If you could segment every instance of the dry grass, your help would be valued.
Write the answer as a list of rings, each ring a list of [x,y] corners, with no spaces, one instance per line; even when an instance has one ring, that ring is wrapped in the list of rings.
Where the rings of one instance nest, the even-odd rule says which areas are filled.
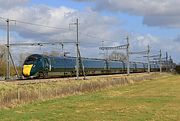
[[[168,75],[166,74],[153,73],[149,74],[134,74],[130,76],[122,75],[107,76],[91,77],[87,80],[83,80],[63,79],[51,79],[43,81],[44,80],[40,80],[25,82],[18,82],[14,83],[8,82],[1,82],[0,85],[0,106],[1,108],[8,107],[14,107],[20,104],[25,104],[31,102],[33,102],[39,100],[46,100],[54,98],[66,96],[71,95],[80,94],[78,93],[92,92],[103,89],[115,86],[119,86],[126,85],[145,80],[149,80],[154,79],[158,77],[163,77]]]
[[[42,90],[47,88],[52,89],[53,85],[57,85],[54,87],[60,87],[57,89],[65,89],[66,94],[62,95],[73,95],[74,91],[70,91],[75,87],[82,87],[76,92],[79,95],[69,96],[63,97],[45,101],[39,101],[32,103],[8,109],[0,109],[0,120],[7,121],[14,120],[12,121],[29,120],[33,121],[38,120],[48,120],[55,121],[59,120],[64,121],[180,121],[180,94],[179,96],[180,89],[180,75],[164,74],[154,74],[150,75],[144,74],[141,75],[133,75],[129,77],[123,76],[108,76],[107,78],[103,77],[93,77],[89,80],[75,80],[63,81],[51,83],[47,82],[42,84]],[[91,85],[91,90],[82,90],[86,87],[88,89],[89,85]],[[37,82],[39,83],[33,85],[37,86],[41,82]],[[129,80],[129,81],[124,82],[121,80]],[[88,91],[92,93],[83,93]],[[119,83],[120,79],[123,83]],[[125,84],[128,86],[120,86]],[[42,97],[46,100],[48,98]],[[33,84],[27,84],[29,86]]]

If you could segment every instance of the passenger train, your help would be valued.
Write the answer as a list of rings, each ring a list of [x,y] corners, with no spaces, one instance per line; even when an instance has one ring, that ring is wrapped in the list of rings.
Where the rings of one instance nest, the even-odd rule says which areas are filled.
[[[71,57],[61,56],[63,57],[48,56],[40,54],[34,54],[27,57],[23,65],[22,73],[24,77],[29,78],[34,78],[32,77],[41,78],[58,77],[75,76],[76,72],[76,57]],[[85,73],[87,75],[94,75],[107,74],[111,74],[126,73],[127,71],[127,66],[125,62],[121,61],[108,61],[104,59],[96,59],[86,58],[82,58],[82,62],[84,67]],[[148,65],[147,63],[135,62],[130,62],[130,72],[133,73],[146,72],[148,67]],[[151,71],[159,71],[159,65],[157,64],[151,63],[150,66]],[[80,75],[82,75],[82,69],[79,71],[81,72]]]

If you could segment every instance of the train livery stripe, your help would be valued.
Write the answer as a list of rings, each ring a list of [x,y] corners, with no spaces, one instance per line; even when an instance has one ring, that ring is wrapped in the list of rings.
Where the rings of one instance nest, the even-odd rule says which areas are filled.
[[[33,65],[32,64],[30,65],[24,65],[23,68],[23,75],[26,76],[30,76],[30,73]]]

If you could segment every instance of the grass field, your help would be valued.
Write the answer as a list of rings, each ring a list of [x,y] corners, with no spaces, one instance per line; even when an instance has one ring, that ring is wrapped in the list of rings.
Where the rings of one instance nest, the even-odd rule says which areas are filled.
[[[169,75],[163,76],[156,79],[143,81],[144,82],[137,82],[133,84],[128,85],[119,87],[112,87],[107,89],[103,89],[100,91],[82,94],[80,94],[73,96],[69,96],[55,99],[47,101],[41,101],[34,103],[19,106],[14,108],[8,109],[2,109],[0,112],[0,120],[7,121],[20,121],[24,120],[39,121],[37,120],[56,121],[122,121],[147,121],[145,120],[154,121],[176,121],[180,120],[180,76],[176,75]]]

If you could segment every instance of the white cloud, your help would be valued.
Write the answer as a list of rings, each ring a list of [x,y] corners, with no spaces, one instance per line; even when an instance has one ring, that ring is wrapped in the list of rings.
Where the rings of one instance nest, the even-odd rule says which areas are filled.
[[[122,37],[127,33],[120,29],[120,24],[116,18],[111,16],[102,15],[96,11],[89,9],[85,10],[82,12],[75,9],[70,8],[61,6],[61,7],[56,8],[43,5],[37,5],[35,6],[15,6],[10,9],[6,10],[1,9],[1,16],[9,18],[32,23],[36,23],[49,26],[53,26],[59,28],[69,28],[69,24],[75,22],[77,17],[79,19],[80,25],[79,29],[80,33],[80,39],[82,51],[83,56],[91,56],[98,57],[99,54],[98,47],[101,46],[101,41],[105,40],[105,46],[118,45],[117,42],[122,41]],[[76,40],[76,32],[74,32],[67,30],[52,29],[44,27],[35,26],[24,24],[17,22],[18,23],[11,22],[11,28],[14,32],[20,36],[16,38],[11,37],[11,42],[30,42],[49,41],[47,42],[53,41],[64,40],[62,41],[69,40]],[[173,46],[177,48],[178,44],[168,40],[163,40],[163,44],[161,39],[150,34],[146,35],[138,35],[132,38],[131,42],[133,49],[142,50],[149,44],[154,48],[151,49],[161,49],[166,50],[172,52],[176,52],[173,50]],[[72,46],[66,46],[74,54],[74,50]],[[38,51],[38,49],[31,49],[31,48],[26,51],[31,50]],[[74,25],[70,28],[76,30]],[[137,40],[137,42],[132,42],[133,39]],[[145,14],[140,12],[139,12],[139,14]],[[0,24],[3,24],[2,20]],[[0,28],[4,30],[6,28]],[[152,15],[151,13],[147,15]],[[10,35],[13,36],[13,34]],[[109,1],[104,1],[107,2]]]
[[[178,35],[174,40],[175,42],[179,42],[180,44],[180,35]]]
[[[69,29],[69,24],[72,23],[76,22],[76,18],[79,18],[79,24],[80,22],[79,29],[79,38],[82,49],[85,48],[89,48],[90,51],[91,50],[95,50],[88,53],[98,53],[100,52],[96,52],[95,49],[90,49],[91,48],[98,48],[96,49],[97,51],[100,45],[101,47],[101,41],[104,40],[106,45],[113,45],[113,43],[118,41],[121,37],[119,34],[120,32],[123,36],[122,30],[118,29],[113,26],[119,26],[119,23],[115,17],[104,16],[99,14],[98,12],[93,11],[90,9],[88,9],[82,12],[78,11],[78,10],[62,6],[57,8],[47,6],[43,5],[36,5],[38,6],[33,6],[29,7],[25,6],[19,6],[12,8],[11,9],[2,11],[2,12],[1,16],[7,18],[14,19],[12,20],[17,20],[17,22],[11,22],[11,27],[10,25],[11,33],[11,43],[20,42],[28,42],[30,39],[30,42],[51,41],[60,41],[58,40],[67,41],[65,40],[71,41],[75,41],[76,39],[76,27],[73,25],[70,26],[70,29],[72,29],[75,31],[70,31]],[[44,27],[28,25],[28,24],[19,23],[18,20],[27,22],[60,28],[65,28],[69,30],[59,29],[53,29]],[[7,23],[2,21],[0,23],[5,25]],[[2,28],[5,32],[6,30],[5,26]],[[12,37],[16,35],[20,36],[15,38]],[[12,33],[16,33],[15,35]],[[86,55],[85,52],[84,55]]]
[[[106,10],[114,12],[127,12],[125,13],[141,16],[145,17],[144,18],[144,24],[151,26],[156,26],[171,27],[175,27],[180,28],[180,20],[179,22],[180,16],[180,9],[179,4],[180,6],[180,1],[178,0],[130,0],[132,1],[124,0],[98,0],[93,2],[97,3],[95,9],[98,10]],[[80,2],[85,2],[90,0],[74,0]]]
[[[20,6],[25,4],[30,0],[0,0],[0,9],[9,9],[13,7]]]
[[[180,46],[180,42],[176,40],[179,40],[178,37],[175,39],[161,38],[154,36],[150,34],[146,34],[144,35],[134,35],[132,40],[133,40],[135,41],[131,41],[131,45],[133,48],[134,49],[144,50],[147,49],[147,46],[150,45],[152,55],[153,54],[158,54],[160,49],[162,50],[163,54],[163,56],[165,56],[165,52],[168,52],[170,56],[171,54],[173,58],[173,60],[174,58],[177,63],[180,59],[180,57],[176,55],[179,55],[180,51],[179,46]]]
[[[140,46],[144,47],[149,45],[153,45],[158,43],[159,39],[158,38],[151,35],[152,34],[148,34],[144,36],[142,35],[137,36],[136,38],[138,45],[138,46],[142,47]]]
[[[16,26],[11,27],[14,31],[19,32],[17,33],[23,37],[30,38],[41,38],[44,36],[49,36],[55,34],[56,34],[59,32],[63,32],[56,29],[51,29],[43,27],[35,26],[19,23],[18,20],[33,23],[38,23],[44,25],[58,27],[60,28],[65,25],[67,27],[69,23],[68,22],[68,17],[66,17],[64,16],[74,11],[73,9],[69,9],[64,7],[56,8],[51,8],[47,6],[34,6],[30,7],[16,7],[9,10],[3,11],[1,15],[4,17],[12,19],[17,20],[16,25]],[[14,23],[15,22],[11,22],[12,26]],[[67,21],[65,21],[66,19]]]
[[[101,42],[100,38],[96,38],[88,37],[89,34],[95,36],[102,38],[110,39],[111,40],[114,35],[114,31],[118,31],[113,28],[113,25],[118,25],[118,21],[113,17],[103,16],[95,12],[90,9],[88,9],[83,12],[78,11],[78,10],[65,7],[63,7],[55,8],[42,5],[37,5],[39,6],[25,7],[16,7],[11,9],[7,11],[3,11],[1,15],[4,17],[10,18],[16,20],[17,20],[16,24],[16,26],[14,22],[11,22],[11,30],[12,30],[18,33],[21,37],[39,40],[53,40],[68,39],[73,40],[76,38],[75,31],[76,31],[75,26],[70,26],[70,29],[74,29],[74,32],[70,31],[69,28],[69,24],[72,23],[76,22],[76,18],[79,18],[80,26],[79,25],[80,34],[80,38],[82,42],[88,42],[93,43],[97,41]],[[53,29],[44,27],[28,25],[20,23],[19,24],[18,20],[37,24],[36,23],[49,26],[60,28],[65,28],[68,30],[60,29]]]

